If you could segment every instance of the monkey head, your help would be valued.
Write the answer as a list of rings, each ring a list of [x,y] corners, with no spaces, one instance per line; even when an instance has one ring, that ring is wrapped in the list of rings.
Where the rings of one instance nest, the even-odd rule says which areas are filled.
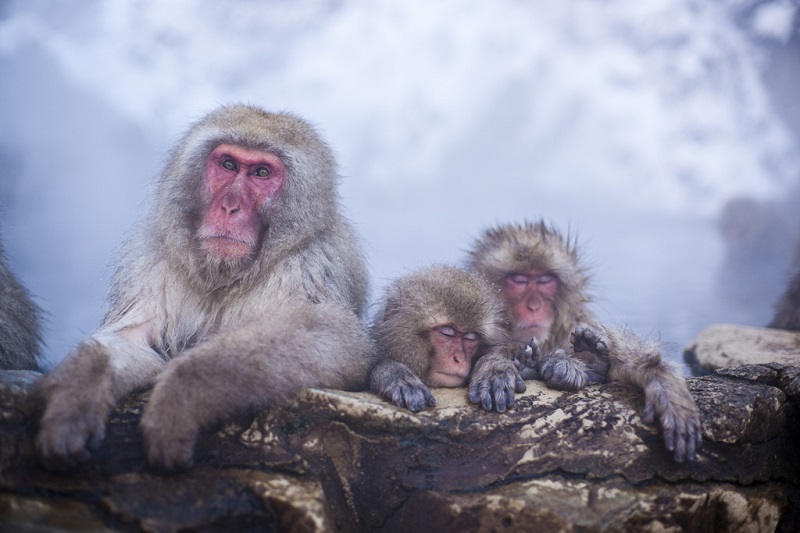
[[[280,257],[324,229],[326,221],[337,217],[336,170],[332,152],[310,125],[298,117],[284,113],[269,113],[251,106],[235,105],[222,107],[212,112],[190,129],[171,154],[157,192],[156,216],[152,217],[159,246],[169,249],[193,251],[169,256],[182,268],[206,278],[215,285],[227,284],[233,279],[243,277],[250,270],[268,267],[271,257]]]
[[[406,365],[428,386],[458,387],[466,384],[474,362],[491,347],[502,343],[504,338],[502,307],[490,285],[478,276],[458,268],[447,266],[432,266],[398,279],[387,288],[382,306],[373,325],[375,337],[383,354]]]
[[[216,147],[208,156],[201,190],[205,212],[202,217],[198,235],[205,252],[222,260],[238,260],[248,257],[255,252],[258,245],[262,225],[259,213],[266,210],[280,190],[286,175],[286,168],[281,159],[273,153],[249,149],[233,144],[224,143]]]
[[[505,300],[513,337],[517,340],[525,341],[535,336],[544,345],[555,344],[568,337],[572,324],[579,322],[586,309],[589,299],[586,294],[587,278],[585,269],[580,265],[575,239],[568,236],[564,237],[558,230],[541,221],[536,223],[510,224],[488,229],[477,239],[468,255],[468,265],[470,269],[483,275],[494,284]]]

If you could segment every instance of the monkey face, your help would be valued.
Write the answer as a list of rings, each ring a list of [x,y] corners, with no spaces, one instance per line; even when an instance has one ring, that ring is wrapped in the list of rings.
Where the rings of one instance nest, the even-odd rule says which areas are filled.
[[[261,213],[270,203],[282,186],[286,173],[286,167],[277,155],[230,144],[221,144],[210,153],[207,159],[203,185],[203,198],[207,208],[200,227],[199,234],[203,249],[210,255],[223,260],[239,260],[250,256],[258,246],[262,229]]]
[[[478,333],[470,331],[464,332],[452,325],[440,325],[432,328],[430,332],[430,341],[432,346],[430,366],[424,380],[425,383],[431,386],[452,387],[459,387],[465,384],[470,373],[474,359],[480,346],[480,337]]]
[[[516,339],[529,339],[536,336],[541,342],[545,340],[553,320],[554,309],[554,300],[557,294],[559,282],[555,274],[545,271],[530,271],[523,273],[512,273],[506,276],[503,287],[508,307],[512,315],[513,333]]]

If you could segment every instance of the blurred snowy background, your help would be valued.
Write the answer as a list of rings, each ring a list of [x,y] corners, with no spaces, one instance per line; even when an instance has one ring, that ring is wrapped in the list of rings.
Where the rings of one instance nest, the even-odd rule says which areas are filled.
[[[723,299],[718,282],[727,252],[716,222],[725,202],[739,196],[776,203],[767,211],[791,214],[800,172],[798,0],[613,0],[473,1],[215,0],[1,0],[0,5],[0,226],[12,266],[46,312],[47,364],[54,364],[101,321],[110,263],[127,228],[134,222],[167,150],[189,123],[221,103],[242,102],[301,114],[317,125],[339,157],[345,208],[364,238],[373,277],[373,295],[390,279],[431,262],[458,263],[477,232],[492,223],[544,217],[578,232],[594,274],[597,312],[607,320],[665,340],[670,357],[680,361],[682,348],[707,324],[724,321],[764,325],[783,283],[784,263],[753,277],[757,298]],[[788,234],[777,241],[788,254],[793,237]]]

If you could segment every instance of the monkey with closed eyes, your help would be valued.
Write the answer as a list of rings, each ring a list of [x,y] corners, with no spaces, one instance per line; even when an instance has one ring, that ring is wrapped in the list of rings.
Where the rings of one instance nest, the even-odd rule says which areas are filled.
[[[659,421],[666,446],[676,461],[693,460],[702,439],[699,412],[683,378],[676,369],[662,359],[660,344],[639,338],[630,331],[611,329],[600,323],[588,308],[590,300],[587,289],[588,275],[580,261],[577,242],[544,222],[526,222],[521,224],[507,224],[488,229],[479,236],[468,253],[468,269],[487,278],[502,295],[510,328],[512,353],[520,354],[517,362],[522,375],[528,379],[539,378],[552,388],[574,390],[595,382],[615,381],[635,385],[644,391],[645,403],[644,419],[649,422]],[[528,356],[521,349],[527,345]]]
[[[514,403],[514,392],[524,392],[525,385],[504,348],[507,342],[502,303],[491,286],[479,276],[453,266],[435,265],[417,271],[396,280],[387,287],[371,327],[381,359],[371,373],[370,389],[396,405],[418,412],[436,403],[429,387],[467,387],[470,400],[488,410],[504,411]]]
[[[177,144],[159,178],[152,201],[123,250],[109,289],[109,307],[101,326],[42,381],[40,391],[46,403],[35,445],[46,466],[69,467],[87,458],[104,437],[108,412],[123,396],[138,388],[154,387],[141,419],[147,459],[154,468],[172,470],[192,464],[194,443],[200,430],[245,408],[284,404],[304,387],[363,389],[374,360],[373,345],[360,318],[365,308],[367,291],[366,269],[358,240],[341,211],[333,153],[309,123],[289,113],[270,113],[253,106],[235,105],[218,108],[194,124]]]

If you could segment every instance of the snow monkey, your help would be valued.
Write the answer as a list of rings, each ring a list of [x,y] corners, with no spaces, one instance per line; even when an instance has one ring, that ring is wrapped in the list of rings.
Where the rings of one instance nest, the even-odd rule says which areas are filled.
[[[272,114],[250,105],[220,107],[192,126],[174,148],[159,178],[152,203],[125,246],[110,285],[109,308],[101,326],[42,381],[41,392],[47,402],[35,445],[45,465],[63,467],[82,460],[102,441],[110,408],[129,391],[155,384],[140,421],[148,462],[157,469],[170,470],[190,466],[198,431],[242,409],[284,403],[301,388],[316,386],[349,389],[364,389],[375,353],[361,318],[366,302],[367,287],[365,263],[352,229],[340,213],[335,163],[331,150],[310,125],[291,114]]]
[[[644,420],[651,423],[657,418],[661,425],[664,442],[676,461],[693,460],[702,439],[699,412],[681,375],[661,358],[659,343],[638,338],[628,330],[612,330],[600,324],[588,309],[587,272],[580,263],[576,241],[543,222],[503,225],[487,230],[477,239],[468,255],[469,268],[490,280],[505,298],[513,342],[517,342],[516,354],[529,340],[529,357],[521,357],[521,374],[528,379],[539,377],[553,388],[573,390],[592,382],[615,381],[634,385],[644,389],[645,401]]]
[[[800,269],[797,269],[794,275],[788,284],[786,290],[775,305],[775,313],[768,327],[795,331],[800,330]]]
[[[0,370],[38,370],[42,344],[41,321],[41,310],[32,300],[26,289],[12,273],[7,263],[3,244],[0,240]]]
[[[508,341],[502,304],[492,286],[479,276],[454,267],[439,265],[425,268],[396,280],[386,290],[373,322],[372,329],[379,353],[384,358],[373,370],[370,380],[371,390],[397,405],[417,412],[436,403],[428,387],[461,387],[469,383],[469,399],[487,409],[502,412],[514,403],[514,392],[524,392],[525,386],[513,363],[503,350]]]

